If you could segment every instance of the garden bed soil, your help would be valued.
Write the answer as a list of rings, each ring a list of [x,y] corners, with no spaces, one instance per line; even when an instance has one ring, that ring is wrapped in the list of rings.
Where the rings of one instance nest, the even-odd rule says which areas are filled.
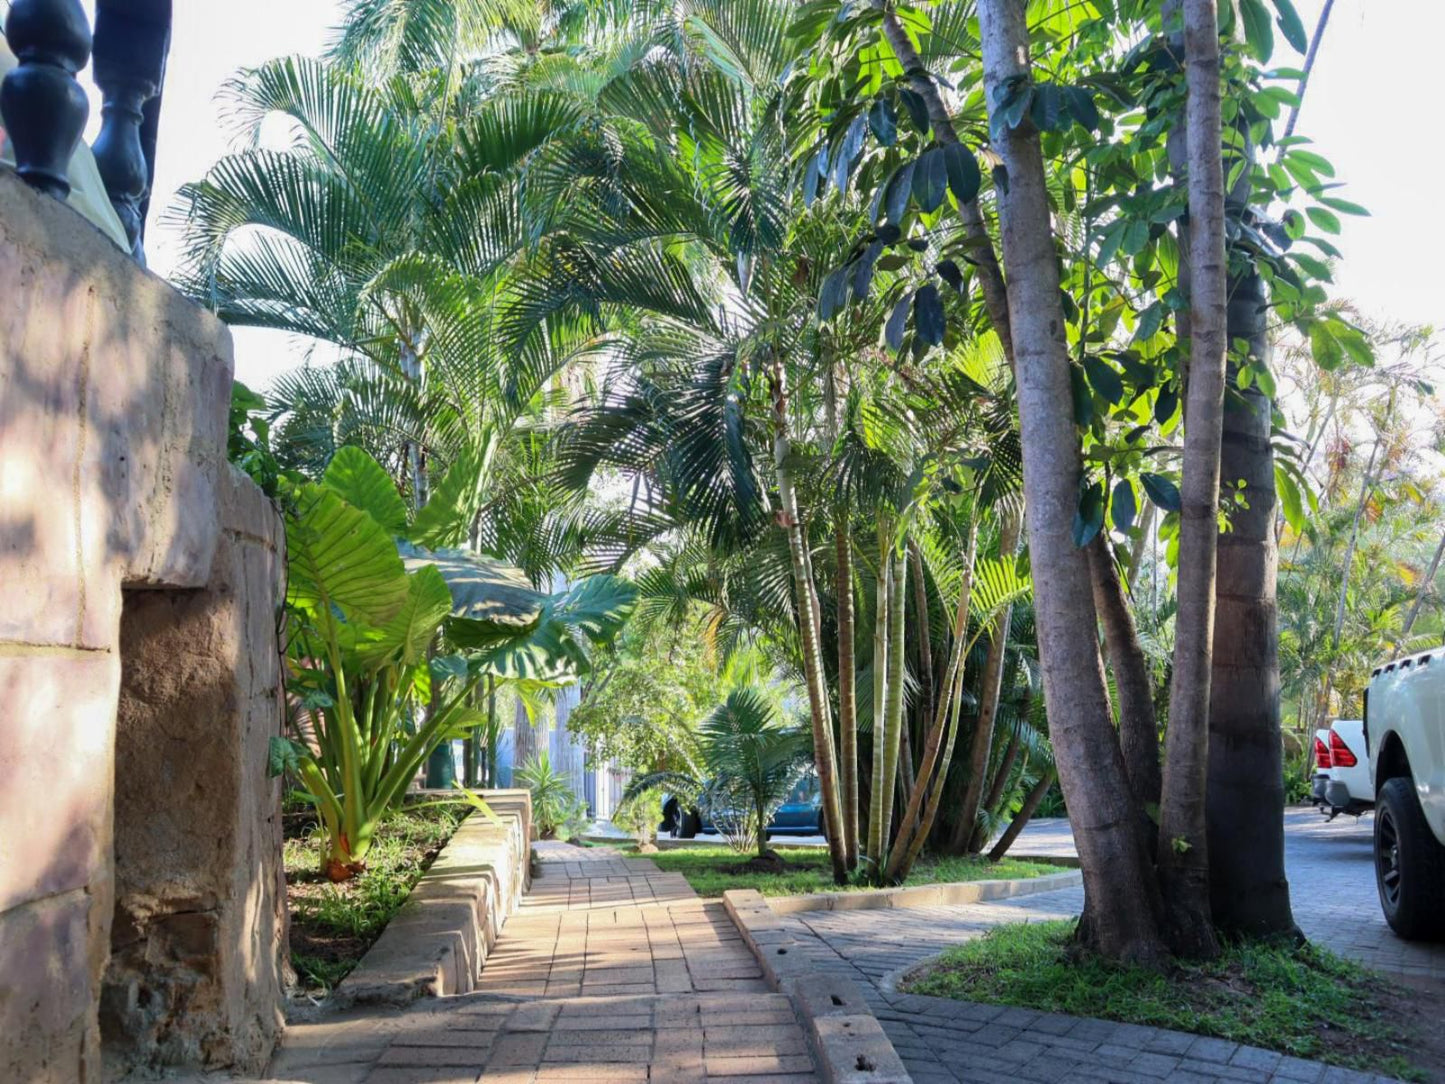
[[[298,981],[297,995],[324,996],[354,968],[398,910],[469,811],[464,802],[443,805],[411,806],[393,815],[379,828],[365,871],[350,880],[334,885],[320,869],[321,848],[319,827],[313,814],[287,812],[283,818],[291,958]]]
[[[1310,945],[1302,949],[1258,943],[1228,946],[1218,962],[1182,966],[1167,975],[1116,966],[1079,956],[1070,942],[1073,923],[1054,922],[998,927],[982,940],[970,941],[907,974],[898,988],[903,992],[1147,1025],[1221,1038],[1297,1057],[1434,1084],[1445,1084],[1445,984],[1432,980],[1370,971]]]

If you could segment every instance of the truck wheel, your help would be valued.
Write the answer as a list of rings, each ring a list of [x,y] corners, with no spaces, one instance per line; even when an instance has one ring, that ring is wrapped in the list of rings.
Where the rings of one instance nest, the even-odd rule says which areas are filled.
[[[1425,818],[1412,780],[1406,776],[1389,779],[1380,792],[1375,813],[1374,844],[1377,885],[1384,914],[1390,926],[1400,937],[1411,940],[1445,937],[1445,848],[1435,838]]]
[[[701,827],[701,819],[696,811],[684,809],[681,813],[677,832],[678,838],[691,839],[697,836]]]

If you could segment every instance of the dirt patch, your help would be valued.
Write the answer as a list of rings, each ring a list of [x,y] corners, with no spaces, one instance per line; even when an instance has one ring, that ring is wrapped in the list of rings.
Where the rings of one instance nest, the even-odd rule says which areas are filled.
[[[755,856],[744,862],[726,868],[725,872],[738,875],[761,874],[782,874],[791,872],[800,867],[788,861],[775,851],[769,850],[766,855]]]

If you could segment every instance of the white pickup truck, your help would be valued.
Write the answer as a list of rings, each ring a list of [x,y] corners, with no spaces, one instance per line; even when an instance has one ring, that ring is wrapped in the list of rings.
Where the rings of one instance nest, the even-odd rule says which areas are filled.
[[[1408,939],[1445,938],[1445,648],[1437,648],[1376,667],[1365,694],[1364,726],[1376,801],[1374,844],[1377,883],[1384,916],[1397,934]]]
[[[1371,774],[1363,720],[1335,719],[1328,728],[1316,730],[1315,753],[1317,769],[1313,782],[1313,799],[1331,820],[1342,813],[1358,816],[1373,809],[1375,799],[1374,782]]]

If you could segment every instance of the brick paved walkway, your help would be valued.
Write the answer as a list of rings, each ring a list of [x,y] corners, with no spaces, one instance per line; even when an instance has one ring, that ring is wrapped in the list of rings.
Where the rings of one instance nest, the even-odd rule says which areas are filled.
[[[719,904],[700,900],[679,874],[662,874],[651,862],[620,859],[610,852],[543,843],[537,847],[539,872],[519,912],[508,921],[482,972],[478,992],[460,997],[430,1000],[403,1011],[359,1011],[288,1030],[285,1047],[272,1068],[272,1078],[319,1084],[531,1084],[653,1081],[805,1084],[816,1079],[806,1041],[787,997],[769,992],[758,965]]]
[[[807,912],[785,917],[785,925],[822,970],[838,970],[858,981],[893,1044],[918,1083],[1093,1080],[1148,1084],[1163,1080],[1184,1084],[1231,1081],[1315,1084],[1363,1084],[1378,1078],[1219,1040],[1158,1029],[897,993],[890,982],[905,968],[1002,923],[1075,917],[1083,905],[1082,887],[1015,899],[962,906],[883,911]],[[1286,813],[1287,862],[1296,917],[1307,935],[1334,950],[1374,967],[1427,978],[1445,978],[1445,946],[1406,943],[1394,937],[1380,915],[1370,856],[1371,822],[1348,819],[1327,823],[1314,811],[1291,810]],[[1067,821],[1043,821],[1029,827],[1014,848],[1017,854],[1073,854]]]

